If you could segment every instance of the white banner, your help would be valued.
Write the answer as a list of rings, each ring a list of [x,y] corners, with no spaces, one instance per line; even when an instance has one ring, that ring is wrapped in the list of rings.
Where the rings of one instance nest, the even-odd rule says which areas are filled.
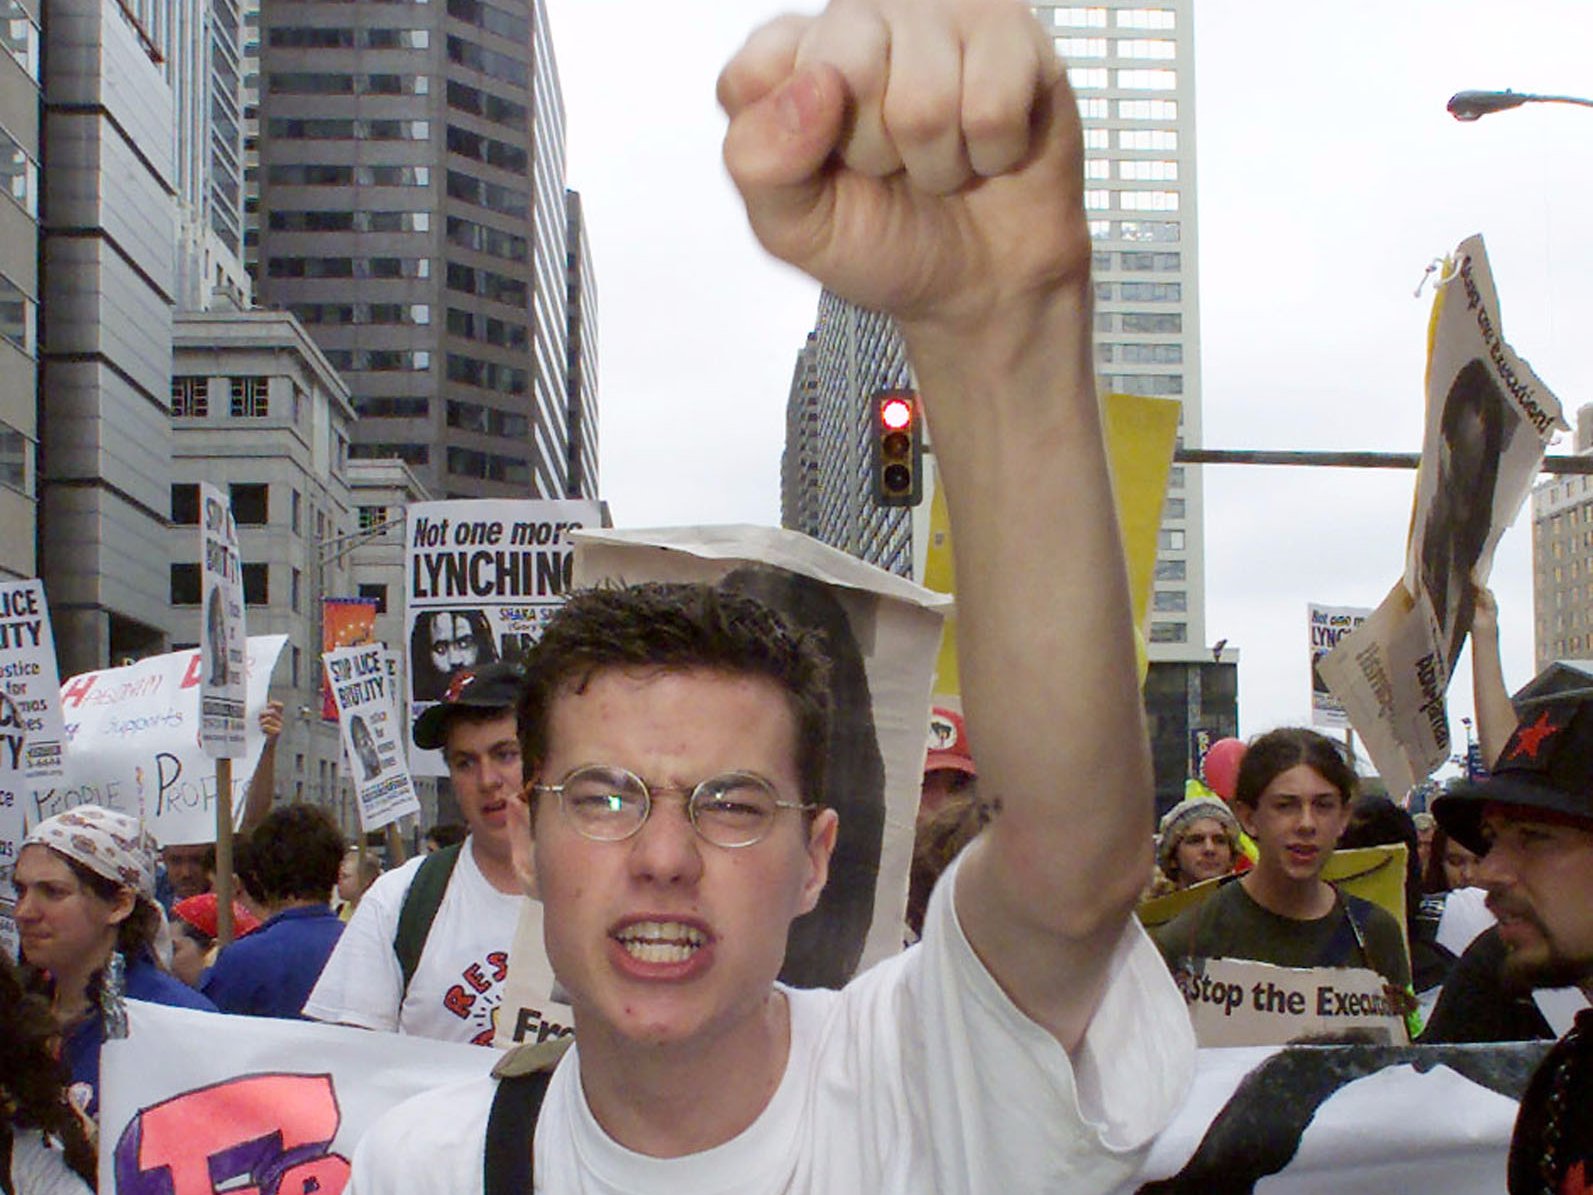
[[[1406,1024],[1390,1003],[1382,976],[1367,968],[1285,968],[1251,960],[1218,958],[1186,961],[1173,975],[1187,1002],[1197,1041],[1203,1047],[1276,1045],[1357,1034],[1379,1044],[1407,1044]]]
[[[395,691],[386,648],[380,643],[339,649],[322,655],[339,718],[340,732],[354,789],[361,830],[368,833],[421,810],[407,765]]]
[[[443,696],[454,673],[524,654],[569,588],[572,564],[570,532],[602,522],[598,503],[561,500],[463,500],[414,504],[407,507],[406,600],[405,614],[413,717],[417,717]],[[447,775],[440,751],[421,751],[410,742],[411,768],[415,775]]]
[[[215,842],[215,763],[199,746],[202,651],[192,649],[151,657],[125,667],[81,674],[64,681],[59,692],[68,741],[63,776],[56,784],[35,788],[27,818],[30,824],[82,804],[100,805],[140,817],[162,845]],[[264,744],[257,717],[266,704],[271,676],[287,637],[282,634],[248,639],[245,755],[232,771],[234,817],[244,815],[244,795]]]
[[[1343,730],[1349,727],[1350,723],[1342,704],[1332,693],[1320,673],[1320,663],[1342,639],[1367,619],[1372,612],[1369,608],[1328,606],[1309,603],[1308,608],[1308,644],[1311,684],[1312,726]]]
[[[0,949],[15,958],[19,944],[14,919],[15,897],[12,878],[23,833],[28,794],[33,787],[52,783],[62,774],[65,734],[59,700],[59,681],[48,608],[41,580],[0,583]]]
[[[204,664],[200,674],[200,743],[207,756],[236,759],[245,754],[247,682],[245,675],[246,636],[245,611],[238,534],[228,498],[213,484],[199,483],[201,509],[200,538],[203,614],[201,625],[200,651]]]
[[[1471,237],[1458,247],[1436,289],[1428,357],[1425,437],[1403,577],[1368,620],[1349,635],[1320,664],[1321,675],[1342,705],[1391,793],[1399,797],[1450,757],[1450,744],[1445,693],[1472,618],[1475,585],[1486,585],[1496,544],[1518,512],[1538,472],[1546,444],[1556,429],[1566,427],[1558,400],[1504,340],[1498,302],[1481,237]]]
[[[478,1047],[306,1022],[228,1016],[129,1002],[131,1037],[105,1044],[101,1062],[100,1189],[105,1195],[208,1195],[249,1190],[341,1195],[357,1140],[381,1114],[413,1094],[485,1075],[500,1055]],[[1270,1195],[1377,1195],[1416,1189],[1455,1195],[1495,1195],[1504,1190],[1507,1150],[1521,1092],[1548,1043],[1521,1043],[1495,1046],[1329,1047],[1202,1049],[1189,1099],[1153,1147],[1140,1174],[1117,1190],[1152,1195],[1264,1190]]]
[[[100,1191],[106,1195],[212,1195],[230,1191],[339,1194],[348,1180],[348,1162],[361,1135],[384,1112],[419,1091],[487,1074],[499,1053],[479,1047],[311,1022],[222,1015],[128,1001],[130,1037],[105,1043],[101,1059],[100,1138]]]

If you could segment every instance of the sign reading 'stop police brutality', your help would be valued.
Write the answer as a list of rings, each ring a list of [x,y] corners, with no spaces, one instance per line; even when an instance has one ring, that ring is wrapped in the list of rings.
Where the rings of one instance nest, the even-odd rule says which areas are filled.
[[[455,675],[501,659],[514,659],[525,652],[570,588],[572,564],[570,532],[601,524],[600,508],[595,502],[554,500],[475,500],[413,504],[407,508],[406,622],[412,714],[418,715],[441,698]],[[446,770],[439,754],[411,747],[411,767],[417,775],[442,775]]]
[[[218,758],[239,758],[245,755],[246,641],[242,568],[237,530],[228,499],[216,486],[200,482],[200,535],[203,614],[200,631],[201,657],[205,664],[200,676],[200,742],[207,755]]]
[[[398,705],[383,643],[343,648],[324,653],[322,657],[339,717],[342,738],[357,799],[356,804],[361,830],[368,832],[420,811],[404,755],[404,737],[398,730]]]

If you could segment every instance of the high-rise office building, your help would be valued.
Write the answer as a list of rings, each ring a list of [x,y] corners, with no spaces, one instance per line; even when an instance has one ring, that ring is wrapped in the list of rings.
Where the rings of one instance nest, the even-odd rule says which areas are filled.
[[[1051,31],[1078,101],[1085,134],[1085,203],[1094,245],[1096,371],[1106,391],[1178,399],[1182,405],[1180,444],[1199,446],[1201,428],[1192,0],[1105,0],[1087,5],[1035,4],[1035,12]],[[1148,638],[1153,661],[1206,658],[1202,488],[1199,470],[1175,465],[1163,516]]]
[[[817,377],[817,332],[811,332],[797,357],[786,408],[786,430],[781,466],[781,527],[816,537],[819,533],[819,479],[824,446],[819,437],[820,416]]]
[[[1549,477],[1534,486],[1531,498],[1532,519],[1535,669],[1539,672],[1558,659],[1593,659],[1593,479],[1585,475],[1568,474]],[[1593,453],[1593,404],[1580,406],[1575,415],[1573,450],[1578,456]]]
[[[42,252],[40,558],[63,675],[164,649],[168,641],[167,516],[172,449],[169,401],[176,278],[177,173],[173,91],[168,76],[172,4],[63,0],[52,4],[44,31]]]
[[[0,579],[24,579],[37,574],[35,527],[37,513],[38,367],[40,144],[39,100],[41,75],[40,0],[0,0],[0,129],[0,277]]]
[[[567,191],[567,351],[568,357],[567,462],[565,498],[594,500],[598,498],[598,346],[597,296],[595,274],[580,195],[573,191]]]
[[[433,4],[334,5],[284,0],[259,11],[256,286],[261,301],[296,313],[349,384],[358,414],[352,451],[357,458],[400,457],[436,497],[562,496],[569,491],[567,275],[563,110],[543,0],[448,0]]]

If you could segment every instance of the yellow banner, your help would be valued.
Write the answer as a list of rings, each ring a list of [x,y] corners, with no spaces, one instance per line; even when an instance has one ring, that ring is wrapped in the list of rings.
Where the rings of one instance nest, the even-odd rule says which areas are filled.
[[[1142,682],[1146,672],[1145,629],[1154,573],[1158,534],[1176,442],[1180,402],[1111,393],[1103,403],[1105,438],[1114,481],[1114,494],[1126,558],[1139,671]],[[955,582],[951,533],[943,491],[937,483],[931,498],[930,528],[923,585],[939,592],[954,593]],[[945,619],[934,688],[937,698],[956,698],[961,694],[956,654],[955,614]]]

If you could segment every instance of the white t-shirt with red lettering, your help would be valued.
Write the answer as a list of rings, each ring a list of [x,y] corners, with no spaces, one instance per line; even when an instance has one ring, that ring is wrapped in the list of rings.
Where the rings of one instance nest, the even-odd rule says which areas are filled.
[[[378,878],[359,903],[302,1011],[311,1019],[452,1041],[491,1045],[523,894],[500,892],[489,883],[475,862],[471,839],[466,839],[431,927],[417,968],[406,993],[394,944],[400,909],[422,861],[419,857]]]

